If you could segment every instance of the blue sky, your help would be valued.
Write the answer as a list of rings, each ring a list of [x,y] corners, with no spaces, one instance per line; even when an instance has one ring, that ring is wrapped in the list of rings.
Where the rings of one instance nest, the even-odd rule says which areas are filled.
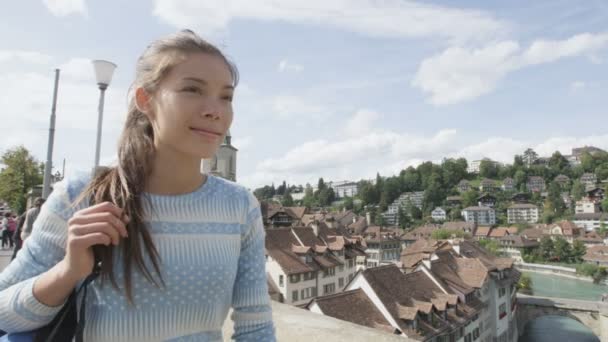
[[[190,28],[221,46],[240,68],[241,82],[235,98],[235,120],[232,130],[234,144],[239,150],[237,179],[250,188],[273,182],[315,183],[319,176],[332,180],[371,178],[378,172],[386,176],[425,160],[440,161],[443,157],[490,158],[510,163],[512,156],[532,146],[543,156],[558,150],[567,155],[572,147],[589,144],[608,149],[608,133],[605,128],[608,51],[608,4],[604,1],[476,1],[272,0],[168,0],[140,1],[31,0],[10,3],[0,14],[0,114],[3,129],[0,139],[1,151],[22,142],[41,160],[45,160],[54,68],[61,68],[54,164],[59,167],[65,157],[68,172],[90,169],[93,163],[98,93],[89,59],[108,59],[119,65],[107,95],[101,161],[111,164],[124,117],[126,93],[133,76],[135,60],[150,41],[182,28]]]

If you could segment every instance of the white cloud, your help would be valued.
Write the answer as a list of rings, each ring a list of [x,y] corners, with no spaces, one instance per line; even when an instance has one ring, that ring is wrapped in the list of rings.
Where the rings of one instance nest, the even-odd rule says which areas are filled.
[[[90,84],[95,85],[95,77],[94,68],[90,59],[80,58],[73,58],[68,61],[60,66],[59,68],[61,71],[61,77],[64,77],[74,81],[81,81],[86,82]]]
[[[66,16],[72,14],[76,14],[87,15],[87,9],[85,0],[43,0],[44,4],[51,13],[56,16]]]
[[[50,63],[52,57],[48,55],[38,52],[34,51],[16,50],[0,50],[0,63],[6,63],[11,61],[15,61],[20,62],[31,64],[40,64],[42,65]]]
[[[277,70],[280,72],[300,72],[305,68],[301,65],[287,60],[281,60],[278,65]]]
[[[471,100],[494,90],[500,81],[509,73],[530,66],[557,61],[562,58],[586,55],[586,57],[608,46],[608,33],[595,34],[583,33],[567,39],[554,41],[542,40],[534,41],[527,49],[522,50],[517,42],[507,41],[489,44],[481,48],[450,47],[441,53],[426,59],[422,62],[411,84],[415,87],[430,95],[429,101],[435,105],[446,105]]]
[[[490,159],[505,163],[512,163],[513,159],[516,154],[520,154],[527,148],[531,146],[525,142],[503,137],[491,137],[485,141],[464,147],[457,152],[451,155],[451,157],[463,157],[470,161],[473,160],[478,160],[484,158],[490,158]]]
[[[240,0],[217,1],[213,0],[155,0],[154,14],[175,27],[192,27],[207,34],[225,30],[232,21],[239,19],[249,19],[263,21],[284,21],[293,23],[332,27],[369,36],[384,37],[421,37],[436,36],[455,41],[478,41],[497,36],[507,30],[507,25],[485,12],[477,10],[463,10],[420,2],[397,0],[376,1],[372,0],[292,0],[288,1],[260,0],[256,1]]]

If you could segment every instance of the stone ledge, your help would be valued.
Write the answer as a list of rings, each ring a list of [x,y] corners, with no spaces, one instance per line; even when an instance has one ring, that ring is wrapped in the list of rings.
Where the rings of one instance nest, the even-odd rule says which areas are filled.
[[[414,342],[415,340],[359,325],[318,314],[302,309],[272,301],[273,318],[276,329],[277,337],[277,341],[304,342],[325,342],[332,341],[366,342],[370,341],[379,342]],[[224,341],[229,341],[233,333],[233,325],[230,317],[231,313],[230,311],[223,328]]]

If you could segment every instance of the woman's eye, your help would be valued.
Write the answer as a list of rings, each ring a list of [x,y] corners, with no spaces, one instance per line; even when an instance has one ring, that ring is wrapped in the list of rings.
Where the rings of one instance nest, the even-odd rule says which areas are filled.
[[[227,96],[222,97],[222,99],[226,101],[231,102],[233,101],[233,96],[231,95]]]
[[[196,93],[200,93],[200,89],[197,87],[187,87],[183,88],[183,91],[186,92]]]

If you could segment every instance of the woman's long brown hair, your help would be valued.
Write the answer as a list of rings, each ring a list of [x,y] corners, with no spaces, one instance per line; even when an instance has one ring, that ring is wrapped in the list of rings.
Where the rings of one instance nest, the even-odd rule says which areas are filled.
[[[184,30],[177,33],[158,40],[149,45],[137,62],[136,75],[129,97],[127,118],[118,144],[118,162],[116,166],[98,169],[89,184],[76,201],[91,200],[95,203],[108,201],[123,209],[130,219],[127,228],[129,238],[123,240],[119,246],[111,247],[94,246],[96,256],[101,262],[101,280],[108,280],[118,289],[114,269],[113,260],[117,252],[116,248],[121,248],[124,277],[125,294],[129,302],[133,304],[132,280],[133,265],[149,281],[158,287],[164,286],[160,257],[145,223],[147,213],[144,212],[145,187],[152,170],[155,153],[154,132],[151,122],[146,115],[137,109],[134,97],[135,89],[142,88],[150,94],[154,94],[163,78],[171,68],[192,53],[208,53],[223,59],[231,72],[235,87],[238,82],[238,73],[236,68],[217,47],[202,39],[190,30]],[[152,262],[153,271],[147,266],[146,257]]]

